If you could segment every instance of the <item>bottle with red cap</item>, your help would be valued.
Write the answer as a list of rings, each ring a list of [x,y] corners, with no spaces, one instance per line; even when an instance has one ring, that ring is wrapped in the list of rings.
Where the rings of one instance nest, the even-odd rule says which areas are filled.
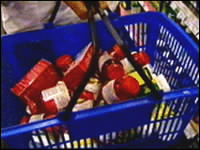
[[[113,58],[113,57],[109,55],[109,53],[105,51],[99,58],[98,62],[98,66],[100,74],[100,75],[105,81],[108,80],[112,80],[117,79],[121,77],[126,74],[125,73],[122,65],[119,61],[118,61],[114,59]]]
[[[13,93],[21,99],[25,104],[30,106],[30,112],[31,110],[33,114],[38,113],[38,111],[36,111],[36,105],[40,105],[38,104],[41,103],[41,91],[44,89],[49,88],[55,85],[61,78],[59,74],[57,72],[55,68],[55,66],[48,61],[44,59],[42,59],[23,77],[23,79],[18,82],[12,89],[11,87],[11,92]]]
[[[63,55],[59,57],[58,57],[55,62],[56,67],[61,71],[64,76],[65,72],[69,69],[70,65],[74,62],[73,57],[69,55]]]
[[[115,60],[120,61],[123,66],[125,73],[129,73],[136,70],[134,68],[125,56],[121,48],[117,45],[117,44],[112,47],[112,48],[109,52],[109,53]],[[135,62],[137,62],[138,65],[144,68],[146,68],[152,72],[153,72],[152,67],[150,64],[150,58],[147,53],[143,51],[139,52],[132,51],[134,52],[131,52],[132,57]]]
[[[115,44],[112,48],[112,49],[107,52],[115,59],[119,61],[123,59],[124,57],[125,59],[125,56],[119,45]]]
[[[92,57],[92,55],[94,51],[92,46],[90,42],[83,50],[82,53],[79,54],[77,58],[74,62],[68,69],[65,73],[65,74],[62,80],[63,80],[69,89],[73,92],[75,91],[77,87],[78,87],[85,76],[85,75],[88,70]]]
[[[45,113],[50,114],[52,114],[57,113],[62,111],[67,107],[69,102],[71,99],[72,94],[65,83],[63,81],[59,81],[56,86],[46,89],[42,91],[42,98],[45,111]],[[91,102],[92,104],[96,99],[100,90],[101,84],[100,84],[98,79],[94,77],[91,77],[86,85],[84,90],[82,94],[80,95],[80,99],[82,99],[85,101],[92,101],[87,103],[82,106],[84,107],[82,108],[91,106]]]
[[[118,102],[132,98],[136,97],[140,92],[140,87],[138,81],[132,77],[124,75],[124,76],[118,79],[109,81],[109,82],[105,84],[102,88],[101,94],[103,99],[109,104],[115,103]]]

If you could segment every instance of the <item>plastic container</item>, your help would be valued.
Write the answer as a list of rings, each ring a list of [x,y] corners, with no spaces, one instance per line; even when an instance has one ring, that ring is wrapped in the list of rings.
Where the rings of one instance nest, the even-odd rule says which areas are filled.
[[[10,89],[39,59],[44,58],[52,62],[61,55],[68,54],[74,56],[91,41],[88,23],[71,25],[36,31],[23,33],[2,37],[2,45],[1,49],[2,53],[2,76],[1,115],[2,119],[1,124],[1,137],[11,148],[42,148],[81,147],[84,145],[90,147],[97,147],[118,148],[122,147],[147,148],[156,148],[167,147],[178,142],[183,135],[183,131],[197,110],[198,104],[198,85],[199,81],[198,58],[198,48],[194,43],[184,32],[178,25],[171,21],[164,15],[160,13],[151,12],[116,18],[113,22],[114,26],[118,29],[121,35],[128,45],[131,51],[146,51],[151,58],[151,64],[154,68],[156,74],[163,74],[167,79],[171,88],[171,92],[163,93],[163,100],[156,100],[151,96],[143,97],[128,101],[73,113],[68,121],[61,120],[60,116],[63,112],[57,117],[49,120],[44,120],[21,126],[17,125],[22,116],[25,115],[25,105],[10,92]],[[102,21],[98,21],[97,26],[101,49],[106,50],[110,50],[115,43]],[[44,127],[63,126],[68,129],[69,136],[63,134],[60,140],[55,141],[49,140],[48,134],[44,132]],[[125,137],[117,134],[128,133],[133,130],[137,133],[136,138],[127,136],[129,140],[116,143],[106,144],[106,142],[99,143],[94,141],[102,141],[109,138]],[[38,142],[33,139],[33,130],[38,138]],[[127,39],[128,34],[133,40]],[[159,111],[154,111],[161,106]],[[153,120],[151,114],[155,114]],[[125,28],[128,33],[124,34]]]

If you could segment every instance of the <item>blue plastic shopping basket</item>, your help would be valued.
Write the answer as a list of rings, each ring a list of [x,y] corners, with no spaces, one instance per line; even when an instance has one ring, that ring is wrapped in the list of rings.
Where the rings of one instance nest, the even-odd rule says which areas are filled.
[[[10,92],[10,88],[14,86],[25,74],[28,70],[42,58],[44,58],[52,62],[58,57],[64,54],[69,54],[75,56],[91,40],[89,32],[89,27],[87,23],[78,24],[52,28],[6,36],[2,37],[2,78],[1,115],[2,119],[1,124],[1,138],[12,148],[89,148],[93,147],[100,148],[104,147],[109,148],[121,147],[144,148],[153,148],[166,147],[176,143],[183,135],[183,131],[197,110],[198,106],[198,84],[199,80],[198,61],[198,48],[190,38],[173,22],[161,13],[149,12],[117,18],[113,20],[113,24],[119,31],[124,26],[131,40],[124,34],[122,35],[130,50],[145,51],[150,55],[152,61],[151,63],[156,74],[163,73],[171,87],[171,92],[163,93],[163,98],[159,101],[150,96],[135,99],[124,102],[73,113],[71,117],[68,121],[64,121],[57,117],[53,119],[40,121],[21,126],[18,125],[19,121],[25,113],[25,105],[16,97]],[[101,49],[106,50],[110,49],[115,43],[102,21],[97,21],[97,27]],[[43,129],[55,126],[61,126],[66,128],[68,133],[60,135],[60,140],[52,140],[52,137]],[[153,120],[151,118],[152,114],[156,115]]]

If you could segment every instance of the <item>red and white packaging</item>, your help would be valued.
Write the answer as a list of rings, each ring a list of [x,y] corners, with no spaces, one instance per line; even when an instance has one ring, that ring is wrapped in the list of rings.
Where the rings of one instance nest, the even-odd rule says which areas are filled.
[[[114,59],[113,58],[113,57],[109,55],[109,53],[105,51],[99,58],[98,62],[98,66],[100,74],[100,76],[106,80],[112,80],[117,79],[121,77],[125,74],[122,64],[118,61]]]
[[[49,88],[55,85],[59,81],[61,77],[59,75],[56,71],[55,67],[48,61],[44,59],[42,59],[24,76],[22,80],[20,80],[12,89],[11,87],[11,92],[13,93],[21,99],[24,103],[28,105],[34,104],[38,105],[37,104],[41,103],[41,90]],[[33,114],[39,112],[32,112]],[[32,108],[32,106],[29,107]],[[31,111],[33,110],[31,109],[30,109]]]
[[[108,83],[104,85],[101,92],[102,96],[103,99],[109,104],[115,103],[118,102],[132,98],[136,97],[140,92],[140,87],[138,82],[135,78],[128,76],[123,76],[123,77],[116,80],[112,80],[108,82]]]
[[[96,74],[95,73],[94,77],[91,77],[85,87],[84,90],[80,96],[78,100],[76,105],[74,107],[72,111],[75,112],[75,111],[79,111],[88,109],[93,108],[94,102],[95,101],[96,101],[98,96],[100,92],[101,86],[101,84]]]
[[[56,66],[63,74],[64,75],[67,70],[68,70],[70,66],[74,61],[72,56],[68,55],[63,55],[59,57],[58,57],[55,62]]]
[[[90,42],[84,49],[81,54],[79,54],[77,58],[72,65],[71,64],[69,68],[65,73],[63,79],[62,79],[70,90],[74,92],[76,89],[78,87],[85,76],[86,72],[87,72],[92,58],[92,55],[94,52],[93,48]]]
[[[42,99],[39,103],[38,101],[37,103],[32,100],[31,100],[25,96],[25,97],[27,101],[26,112],[31,115],[36,114],[44,113],[45,111],[44,112],[44,107],[42,101]]]
[[[55,114],[62,111],[63,109],[67,107],[70,100],[71,99],[70,94],[68,88],[64,82],[63,81],[59,81],[56,86],[52,87],[48,89],[46,89],[41,92],[42,96],[43,104],[45,109],[45,113],[48,114]]]
[[[110,55],[116,60],[120,61],[120,62],[123,66],[124,70],[126,74],[136,70],[134,68],[125,56],[123,52],[119,46],[118,45],[114,45],[110,51],[109,52]],[[143,51],[142,52],[138,52],[132,51],[134,52],[131,52],[132,57],[138,64],[139,65],[144,68],[144,67],[148,67],[147,68],[152,70],[152,68],[150,64],[150,58],[147,53]]]
[[[96,100],[100,91],[101,87],[101,84],[98,78],[96,77],[91,77],[89,80],[89,81],[86,85],[83,92],[80,97],[81,98],[88,100]]]

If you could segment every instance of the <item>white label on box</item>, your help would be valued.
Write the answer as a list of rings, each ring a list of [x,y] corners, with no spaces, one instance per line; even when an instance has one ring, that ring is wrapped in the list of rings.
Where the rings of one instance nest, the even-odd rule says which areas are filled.
[[[112,80],[108,82],[102,89],[102,95],[104,99],[105,99],[108,104],[112,104],[114,101],[119,100],[119,96],[118,98],[115,92],[114,87],[115,80]]]
[[[59,111],[67,106],[70,100],[70,97],[69,92],[67,87],[63,81],[59,81],[56,86],[42,91],[42,92],[43,99],[45,102],[50,100],[54,100],[55,104],[56,104],[57,108]]]
[[[101,73],[104,63],[109,60],[112,59],[112,56],[109,55],[108,52],[105,51],[103,54],[103,55],[100,56],[99,61],[98,60],[99,65],[98,68],[99,66],[99,70]]]

